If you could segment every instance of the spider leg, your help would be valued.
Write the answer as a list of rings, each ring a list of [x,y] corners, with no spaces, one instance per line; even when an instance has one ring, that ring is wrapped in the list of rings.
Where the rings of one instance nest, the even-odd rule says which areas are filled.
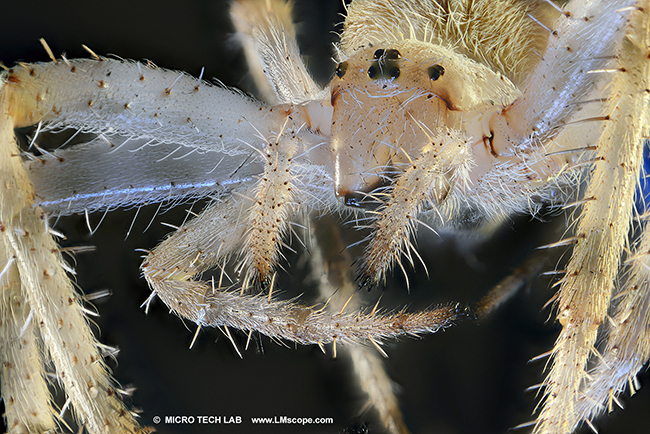
[[[225,154],[217,151],[198,151],[176,144],[163,144],[147,139],[131,139],[115,135],[104,135],[87,143],[53,151],[54,157],[43,156],[26,162],[27,170],[37,192],[36,202],[55,216],[100,211],[125,207],[140,206],[153,203],[163,203],[166,207],[205,197],[218,197],[241,185],[248,185],[262,169],[261,162],[251,156]],[[181,147],[183,153],[177,151]]]
[[[10,258],[14,258],[20,274],[25,296],[33,313],[35,323],[41,324],[41,333],[66,391],[79,418],[91,433],[101,432],[108,424],[116,432],[134,432],[139,429],[130,414],[118,400],[80,306],[58,257],[58,251],[49,234],[40,208],[32,206],[34,195],[30,182],[20,162],[18,149],[13,138],[13,128],[43,121],[51,128],[73,126],[83,131],[101,134],[120,134],[131,139],[153,140],[159,143],[177,143],[210,151],[216,149],[230,155],[245,155],[251,152],[249,143],[255,141],[260,133],[245,118],[255,119],[256,126],[266,133],[286,119],[286,111],[269,109],[234,92],[206,84],[181,74],[139,64],[99,59],[16,66],[3,74],[2,92],[4,112],[11,115],[3,123],[2,169],[4,173],[3,208],[0,217],[5,229],[2,234]],[[214,103],[229,107],[215,116]]]
[[[365,277],[361,285],[374,285],[384,280],[386,271],[395,263],[399,263],[401,256],[406,255],[412,247],[408,240],[413,236],[422,209],[428,205],[434,207],[444,199],[452,188],[458,188],[464,191],[467,187],[468,173],[472,162],[470,145],[460,134],[448,132],[430,137],[430,143],[423,151],[423,155],[411,161],[411,165],[405,171],[395,182],[393,187],[388,193],[379,193],[379,199],[387,198],[379,210],[379,217],[372,225],[373,232],[369,239],[365,254],[365,262],[361,269]]]
[[[618,395],[629,386],[631,395],[638,389],[635,376],[650,358],[650,331],[647,326],[650,322],[650,255],[650,234],[646,227],[648,222],[642,222],[640,230],[642,232],[626,262],[626,269],[622,278],[624,281],[613,298],[617,301],[617,305],[610,318],[605,324],[607,342],[589,373],[589,378],[576,404],[577,417],[576,425],[584,421],[589,421],[606,411],[612,411]]]
[[[284,123],[287,110],[270,108],[235,91],[201,81],[186,74],[136,62],[101,59],[74,59],[64,62],[17,65],[4,74],[5,80],[4,92],[17,127],[45,122],[43,129],[75,128],[84,132],[105,135],[118,134],[131,139],[144,139],[163,144],[175,144],[210,152],[220,152],[230,155],[249,155],[251,150],[250,144],[258,140],[260,134],[266,136]]]
[[[53,363],[58,379],[70,401],[80,425],[84,425],[90,433],[97,434],[106,432],[129,433],[143,432],[134,417],[117,397],[114,386],[76,294],[63,266],[59,251],[47,225],[47,217],[39,207],[33,205],[34,192],[21,161],[13,132],[15,121],[12,116],[23,108],[12,100],[5,81],[2,88],[0,128],[0,159],[2,208],[0,208],[0,234],[3,245],[4,261],[15,261],[8,271],[8,277],[19,276],[21,286],[11,285],[13,291],[20,289],[20,294],[32,323],[37,325],[46,350]],[[43,366],[32,372],[36,388],[32,397],[40,400],[40,413],[32,420],[23,420],[18,423],[50,424],[53,416],[49,399],[42,401],[45,397],[42,390]],[[11,334],[25,326],[27,320],[24,314],[10,313],[16,301],[4,297],[10,304],[3,307],[3,323],[11,324],[15,320],[24,320],[5,329]],[[28,353],[33,345],[28,338],[25,355],[9,355],[17,362],[29,361],[28,367],[33,367],[35,362]],[[8,337],[6,344],[11,347],[21,337],[19,333]],[[4,372],[4,379],[10,379],[15,374]],[[24,367],[17,366],[16,374]],[[22,402],[17,407],[31,404]],[[38,424],[28,427],[36,430]],[[29,325],[24,332],[30,333]]]
[[[301,59],[291,15],[291,4],[283,0],[247,0],[234,1],[231,7],[231,16],[237,32],[237,36],[244,48],[250,72],[254,76],[255,83],[263,100],[269,103],[280,104],[299,104],[307,101],[324,99],[323,90],[314,82]]]
[[[296,154],[297,143],[292,139],[284,139],[281,134],[276,141],[267,141],[264,151],[266,164],[254,193],[253,202],[248,212],[247,218],[249,226],[245,238],[243,250],[244,258],[240,266],[246,273],[244,287],[253,281],[262,281],[268,278],[279,259],[282,240],[288,229],[289,218],[295,214],[295,197],[297,190],[294,177],[291,172],[292,158]]]
[[[45,378],[44,367],[37,341],[38,330],[21,291],[20,277],[13,258],[6,253],[4,242],[0,246],[0,258],[7,258],[1,278],[0,322],[0,362],[3,368],[0,379],[2,384],[2,397],[5,404],[6,425],[10,432],[45,432],[56,428],[55,413],[51,403],[51,398]]]
[[[327,303],[328,310],[332,312],[357,310],[363,303],[362,295],[358,290],[352,274],[351,258],[345,247],[340,231],[332,217],[323,217],[313,222],[315,243],[312,243],[311,262],[312,274],[318,285],[321,296]],[[366,393],[368,401],[364,408],[374,408],[388,433],[408,433],[396,394],[396,386],[387,373],[381,356],[387,357],[384,350],[379,347],[361,346],[347,346],[340,351],[349,356],[360,387]]]
[[[257,261],[264,262],[265,255],[279,246],[279,233],[268,227],[255,242],[261,245],[251,252],[249,238],[259,234],[257,219],[266,217],[263,207],[271,199],[245,194],[232,194],[222,202],[214,204],[196,218],[187,223],[174,235],[163,242],[147,257],[142,267],[145,276],[155,293],[177,314],[203,326],[230,327],[245,331],[255,330],[273,338],[288,340],[303,344],[346,344],[359,345],[373,340],[378,343],[390,337],[434,332],[451,324],[462,312],[455,304],[412,314],[404,312],[385,314],[376,311],[368,312],[363,311],[331,313],[322,308],[302,306],[292,301],[282,301],[260,295],[247,295],[212,287],[208,283],[193,279],[199,274],[215,265],[223,266],[228,259],[241,252],[245,266],[253,266]],[[245,285],[253,278],[244,278]],[[256,193],[264,192],[263,186]],[[258,249],[264,253],[261,257]]]
[[[586,415],[578,411],[585,384],[589,384],[589,375],[586,369],[590,356],[596,352],[595,345],[598,331],[605,321],[623,250],[627,243],[634,206],[634,194],[642,160],[643,138],[647,134],[649,123],[647,111],[650,68],[646,54],[649,44],[647,32],[649,27],[648,4],[644,2],[634,6],[629,17],[629,31],[618,56],[621,70],[615,77],[606,106],[608,117],[597,145],[597,157],[589,174],[590,183],[584,196],[592,199],[583,204],[575,232],[574,250],[559,292],[557,303],[558,319],[563,328],[553,350],[553,365],[545,383],[544,400],[534,433],[571,432]],[[600,404],[602,400],[600,396],[588,397]],[[574,16],[581,16],[582,12],[574,11]]]

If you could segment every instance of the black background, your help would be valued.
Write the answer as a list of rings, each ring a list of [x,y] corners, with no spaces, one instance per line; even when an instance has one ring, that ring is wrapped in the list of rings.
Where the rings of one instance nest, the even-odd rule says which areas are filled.
[[[109,362],[119,383],[138,387],[129,404],[142,410],[142,423],[151,426],[154,415],[240,415],[245,419],[241,426],[156,425],[161,433],[262,432],[336,433],[367,420],[371,432],[383,432],[372,414],[358,413],[364,403],[345,358],[334,359],[314,347],[283,347],[262,336],[239,360],[229,341],[217,330],[203,331],[193,349],[188,349],[195,328],[168,314],[161,302],[154,303],[148,316],[140,306],[150,293],[138,270],[140,260],[135,248],[152,248],[168,230],[160,222],[181,223],[184,210],[158,215],[148,231],[143,232],[156,211],[155,207],[142,209],[129,239],[123,240],[136,212],[119,210],[108,215],[94,236],[89,236],[84,217],[75,216],[61,220],[58,226],[68,237],[66,245],[96,245],[96,252],[77,256],[78,285],[86,292],[109,288],[113,297],[96,303],[101,316],[97,321],[101,341],[121,348],[117,363]],[[541,307],[552,296],[548,279],[542,278],[485,321],[465,321],[442,333],[419,340],[409,339],[388,346],[387,371],[401,387],[400,397],[407,424],[414,433],[501,433],[530,419],[536,402],[535,393],[523,390],[542,381],[543,362],[527,363],[529,359],[551,348],[558,331],[551,311]],[[195,76],[205,67],[204,77],[217,77],[226,84],[246,89],[248,82],[236,48],[223,1],[118,1],[104,2],[73,1],[63,2],[5,2],[0,13],[0,59],[9,66],[16,61],[43,61],[48,59],[37,39],[44,36],[57,56],[64,51],[68,57],[87,57],[80,44],[86,44],[99,54],[113,53],[125,58],[149,59],[160,66],[187,71]],[[442,302],[459,301],[472,306],[536,246],[560,237],[565,225],[561,215],[553,219],[549,214],[541,220],[515,219],[481,243],[462,238],[423,236],[419,241],[420,251],[429,268],[430,280],[421,267],[412,272],[410,295],[398,275],[384,292],[382,307],[394,308],[409,304],[413,310]],[[332,75],[331,48],[344,9],[340,0],[296,2],[306,61],[320,80],[325,81]],[[621,398],[628,408],[596,421],[601,433],[644,433],[650,394],[646,386],[633,399]],[[301,427],[251,426],[248,417],[278,415],[297,417],[334,417],[335,425]],[[306,270],[294,256],[281,282],[288,296],[305,292],[305,301],[311,297],[303,281]],[[372,305],[382,290],[364,294]],[[247,336],[236,333],[235,339],[242,349]],[[641,384],[649,383],[646,371],[640,375]],[[96,224],[102,216],[97,213],[90,218]],[[548,269],[552,269],[557,259],[549,259]]]

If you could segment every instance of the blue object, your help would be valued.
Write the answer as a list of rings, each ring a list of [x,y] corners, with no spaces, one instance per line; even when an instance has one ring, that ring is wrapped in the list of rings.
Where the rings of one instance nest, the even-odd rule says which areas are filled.
[[[644,140],[643,159],[642,169],[639,175],[639,180],[635,197],[635,203],[636,209],[639,214],[642,214],[648,211],[650,207],[650,140]]]

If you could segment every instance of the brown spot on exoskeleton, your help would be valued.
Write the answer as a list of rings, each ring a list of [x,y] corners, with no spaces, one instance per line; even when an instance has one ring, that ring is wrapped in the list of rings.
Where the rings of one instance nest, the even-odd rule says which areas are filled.
[[[490,130],[490,135],[489,137],[484,135],[482,140],[484,144],[489,151],[492,156],[496,158],[500,157],[499,156],[497,152],[495,151],[493,143],[494,135],[493,131]]]
[[[331,100],[330,102],[333,107],[334,107],[341,96],[341,93],[337,90],[333,90],[331,96]]]

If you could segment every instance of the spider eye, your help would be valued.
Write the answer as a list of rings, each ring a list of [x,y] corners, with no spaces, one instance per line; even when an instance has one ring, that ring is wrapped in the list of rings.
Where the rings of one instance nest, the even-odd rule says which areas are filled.
[[[439,65],[436,64],[428,68],[428,72],[429,76],[432,81],[435,81],[444,75],[445,70],[443,66]]]
[[[395,66],[392,67],[388,70],[390,77],[394,79],[400,76],[400,71],[399,67]]]
[[[335,71],[337,77],[342,78],[346,73],[348,65],[348,62],[343,62],[339,64],[338,65]]]
[[[373,79],[376,77],[377,73],[377,68],[373,65],[368,68],[368,74],[369,78]]]
[[[380,57],[384,55],[384,49],[379,49],[374,52],[373,59],[379,59]]]
[[[388,49],[385,54],[385,58],[388,59],[394,60],[395,59],[399,59],[401,55],[399,51],[396,49]]]

